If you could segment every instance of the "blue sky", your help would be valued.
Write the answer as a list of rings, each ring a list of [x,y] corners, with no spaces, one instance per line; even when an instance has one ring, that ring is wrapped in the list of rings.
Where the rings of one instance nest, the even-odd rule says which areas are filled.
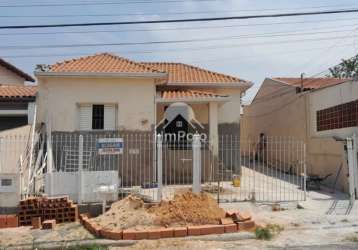
[[[0,30],[0,56],[26,71],[32,73],[36,64],[50,64],[65,59],[101,52],[112,52],[135,60],[156,61],[170,61],[194,64],[208,69],[237,76],[254,82],[255,86],[249,92],[245,99],[250,99],[265,77],[289,76],[298,77],[303,72],[308,76],[317,74],[338,63],[343,58],[348,58],[356,54],[358,49],[358,13],[315,16],[293,17],[227,21],[204,23],[166,24],[123,26],[81,27],[48,29]],[[314,1],[303,0],[299,1],[281,0],[219,0],[215,1],[185,0],[176,1],[170,0],[132,0],[136,2],[150,1],[147,3],[134,3],[128,4],[129,0],[81,0],[77,1],[63,0],[16,0],[0,0],[0,21],[1,25],[35,24],[112,21],[165,19],[261,14],[269,13],[358,8],[357,1],[318,0]],[[21,50],[10,49],[5,46],[40,45],[55,45],[86,43],[109,43],[159,41],[184,39],[209,38],[204,42],[156,45],[124,46],[111,46],[25,49]],[[73,2],[89,2],[102,3],[115,2],[120,3],[115,5],[105,4],[101,5],[41,7],[1,7],[7,4],[75,3]],[[209,41],[210,38],[232,37],[236,39]],[[47,33],[45,34],[25,34],[27,33]]]

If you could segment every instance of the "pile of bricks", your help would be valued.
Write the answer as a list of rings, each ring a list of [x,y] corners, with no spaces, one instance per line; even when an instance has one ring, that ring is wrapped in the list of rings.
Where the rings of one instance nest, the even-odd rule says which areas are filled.
[[[66,197],[47,198],[45,197],[36,197],[30,198],[20,201],[18,214],[19,222],[19,226],[27,226],[32,225],[32,217],[40,217],[41,221],[50,220],[54,220],[58,223],[69,222],[73,222],[77,220],[78,216],[78,207],[70,200]]]
[[[163,228],[143,230],[133,230],[129,229],[125,230],[111,230],[100,227],[90,221],[87,215],[81,214],[79,217],[81,222],[88,231],[97,236],[114,240],[131,240],[154,239],[178,237],[194,236],[214,234],[235,233],[239,231],[249,231],[255,229],[255,223],[248,214],[241,214],[238,212],[227,213],[226,218],[223,218],[220,225],[210,225],[188,226],[167,228]]]
[[[18,217],[15,215],[0,215],[0,229],[3,228],[18,227]]]

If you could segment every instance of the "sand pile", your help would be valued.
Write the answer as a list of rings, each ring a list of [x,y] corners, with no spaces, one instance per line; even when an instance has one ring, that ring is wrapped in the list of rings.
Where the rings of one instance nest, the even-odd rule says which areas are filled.
[[[154,215],[148,213],[144,207],[144,203],[141,199],[131,195],[124,199],[117,202],[113,203],[110,209],[104,214],[92,219],[91,220],[102,227],[109,229],[116,229],[139,228],[143,229],[153,224]]]
[[[220,218],[225,218],[225,211],[219,207],[215,200],[207,193],[195,194],[191,192],[187,192],[187,193],[175,195],[174,200],[168,201],[162,201],[160,204],[149,209],[149,212],[156,215],[155,220],[155,224],[166,225],[179,225],[214,224],[219,224]]]
[[[110,229],[140,229],[153,228],[163,226],[194,225],[207,224],[219,224],[220,218],[225,218],[225,211],[219,207],[215,200],[208,193],[194,194],[191,192],[175,195],[174,200],[168,201],[164,201],[148,209],[144,207],[144,203],[141,199],[131,195],[120,201],[113,203],[110,210],[109,210],[104,214],[91,220],[102,227]]]

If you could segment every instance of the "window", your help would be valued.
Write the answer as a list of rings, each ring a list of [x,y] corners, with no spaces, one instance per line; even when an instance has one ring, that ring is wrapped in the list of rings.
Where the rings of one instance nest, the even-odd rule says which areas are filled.
[[[92,129],[104,129],[104,105],[93,105],[92,110]]]
[[[79,104],[79,113],[78,117],[79,121],[79,130],[87,130],[85,131],[92,130],[115,130],[116,126],[116,106],[113,104]]]
[[[3,187],[8,186],[12,186],[12,179],[1,179],[1,186]]]

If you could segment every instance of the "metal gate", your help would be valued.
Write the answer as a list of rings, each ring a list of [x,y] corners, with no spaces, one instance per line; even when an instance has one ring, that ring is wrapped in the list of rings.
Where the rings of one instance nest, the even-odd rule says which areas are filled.
[[[47,166],[47,170],[55,175],[63,175],[66,180],[72,177],[74,185],[85,180],[86,184],[80,184],[79,188],[55,184],[52,188],[61,189],[56,193],[65,193],[74,190],[80,191],[87,188],[87,194],[92,192],[88,189],[98,184],[104,183],[106,178],[115,177],[119,199],[133,192],[148,201],[157,201],[161,199],[171,199],[176,194],[196,188],[211,194],[221,202],[232,202],[249,200],[263,202],[297,201],[305,199],[305,178],[306,174],[305,157],[305,145],[303,141],[286,137],[272,137],[262,136],[254,140],[242,141],[238,135],[222,135],[215,140],[209,140],[196,136],[182,140],[160,135],[154,135],[150,132],[134,133],[108,132],[75,133],[53,132],[51,138],[51,152],[47,159],[52,161],[53,167]],[[123,142],[123,150],[117,154],[100,154],[97,142],[106,138],[120,138]],[[84,180],[75,175],[81,171],[86,178],[96,178],[90,186],[90,179]],[[105,176],[103,180],[99,176]]]
[[[195,156],[195,146],[192,141],[177,141],[164,139],[160,148],[161,152],[158,161],[162,158],[163,172],[162,178],[163,184],[162,198],[169,199],[177,193],[184,192],[191,189],[195,181],[195,167],[200,166],[200,176],[201,190],[210,193],[221,202],[251,201],[268,202],[295,201],[306,200],[305,183],[306,170],[305,161],[305,145],[303,141],[286,137],[262,137],[255,140],[242,141],[238,135],[222,135],[216,141],[201,139],[199,143],[199,155]]]

